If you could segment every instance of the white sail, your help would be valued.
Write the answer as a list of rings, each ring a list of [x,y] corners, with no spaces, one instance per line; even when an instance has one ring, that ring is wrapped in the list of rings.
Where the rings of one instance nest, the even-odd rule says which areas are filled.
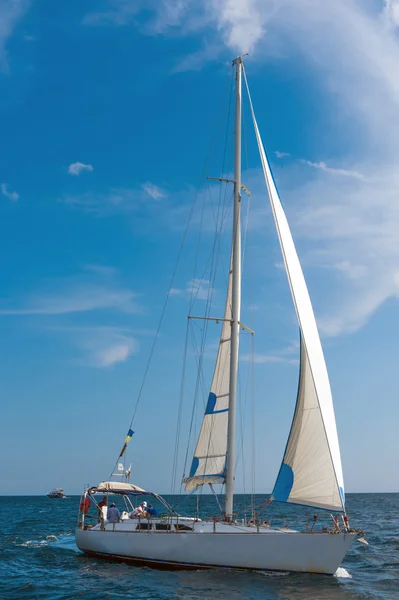
[[[227,295],[223,323],[215,369],[202,425],[193,458],[189,476],[183,480],[186,484],[185,491],[189,491],[201,485],[215,483],[221,483],[225,482],[226,466],[228,421],[231,338],[232,271],[230,267]]]
[[[296,409],[284,457],[272,496],[276,500],[324,508],[332,510],[344,511],[344,486],[340,453],[332,398],[328,375],[318,331],[308,291],[291,233],[273,178],[264,149],[254,113],[247,82],[246,82],[256,136],[266,183],[288,278],[301,332],[301,358],[300,381]]]

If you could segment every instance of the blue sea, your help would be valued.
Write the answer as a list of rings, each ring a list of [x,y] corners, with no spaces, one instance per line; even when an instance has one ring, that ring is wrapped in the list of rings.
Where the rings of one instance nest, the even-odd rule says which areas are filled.
[[[399,600],[399,494],[347,494],[347,508],[351,518],[351,527],[364,529],[369,547],[355,542],[335,576],[280,573],[260,573],[221,569],[206,571],[163,571],[136,567],[121,563],[85,557],[75,546],[74,533],[80,499],[75,496],[63,500],[44,497],[0,497],[0,600],[15,599],[37,599],[62,600],[83,598],[87,600],[125,599],[192,600],[244,599],[263,600],[339,600],[360,599]],[[298,509],[282,505],[272,504],[264,511],[264,518],[277,525],[282,521],[294,528],[298,525],[295,520]],[[214,497],[203,495],[200,510],[203,516],[216,514]],[[193,514],[196,504],[194,496],[173,502],[180,504],[180,513]],[[303,508],[301,518],[313,518],[313,512]],[[244,506],[244,496],[236,496],[235,507]],[[259,495],[255,503],[261,505],[268,497]]]

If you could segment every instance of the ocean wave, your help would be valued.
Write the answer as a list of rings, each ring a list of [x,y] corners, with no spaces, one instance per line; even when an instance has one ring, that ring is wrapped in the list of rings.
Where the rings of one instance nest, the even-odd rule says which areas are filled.
[[[342,567],[338,567],[338,568],[334,574],[335,577],[340,578],[352,578],[352,576],[346,569]]]

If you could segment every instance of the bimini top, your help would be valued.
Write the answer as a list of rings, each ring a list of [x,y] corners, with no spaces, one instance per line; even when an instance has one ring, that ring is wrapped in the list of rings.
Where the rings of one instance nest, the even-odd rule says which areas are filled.
[[[107,481],[105,482],[101,482],[97,487],[93,487],[88,490],[88,494],[103,493],[109,493],[125,495],[154,495],[153,493],[145,491],[145,490],[139,487],[129,483],[117,482],[113,482]]]

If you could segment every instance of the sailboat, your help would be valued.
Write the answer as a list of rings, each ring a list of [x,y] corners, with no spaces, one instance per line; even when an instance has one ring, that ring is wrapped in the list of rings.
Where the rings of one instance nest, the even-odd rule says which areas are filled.
[[[256,120],[242,58],[238,57],[232,62],[235,73],[234,196],[231,258],[225,307],[215,368],[201,428],[188,476],[184,478],[186,492],[219,483],[226,485],[224,515],[222,519],[203,520],[193,517],[180,517],[163,497],[128,482],[128,477],[123,481],[104,481],[84,492],[76,533],[76,545],[88,555],[111,558],[144,565],[193,569],[223,567],[246,569],[334,574],[359,532],[351,529],[345,507],[345,496],[339,444],[329,379],[318,331],[307,287],[290,230],[268,162]],[[295,411],[282,462],[271,497],[271,501],[302,505],[328,511],[332,515],[331,528],[298,530],[272,527],[262,522],[238,522],[234,515],[234,485],[237,381],[240,331],[246,327],[241,321],[241,194],[244,187],[241,182],[241,133],[243,80],[247,90],[251,114],[268,194],[300,330],[300,375]],[[137,497],[150,496],[162,503],[165,511],[163,515],[154,517],[144,512],[131,519],[126,509],[114,523],[103,510],[95,524],[88,518],[87,501],[96,503],[99,495],[122,497],[128,508]],[[124,449],[134,432],[129,430]]]

